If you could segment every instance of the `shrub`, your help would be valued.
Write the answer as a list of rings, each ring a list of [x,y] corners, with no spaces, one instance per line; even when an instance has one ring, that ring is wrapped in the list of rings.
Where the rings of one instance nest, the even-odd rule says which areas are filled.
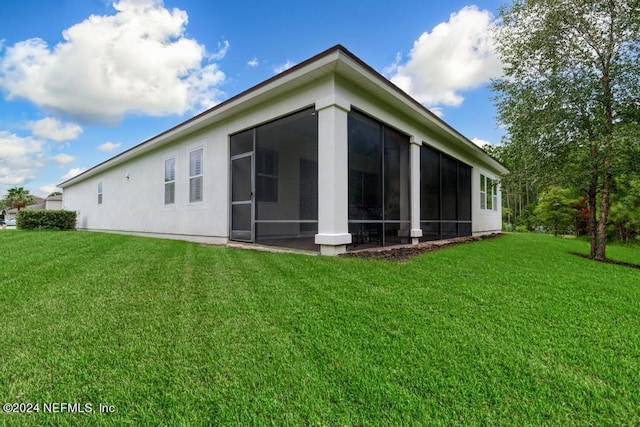
[[[54,210],[21,210],[17,216],[17,229],[28,229],[32,230],[37,229],[62,230],[73,230],[76,226],[76,211]]]
[[[555,236],[565,234],[569,225],[574,224],[576,218],[577,212],[574,206],[577,202],[572,199],[570,190],[565,188],[552,186],[539,196],[538,203],[534,212],[547,228],[554,232]],[[546,230],[540,229],[535,231],[545,232]]]

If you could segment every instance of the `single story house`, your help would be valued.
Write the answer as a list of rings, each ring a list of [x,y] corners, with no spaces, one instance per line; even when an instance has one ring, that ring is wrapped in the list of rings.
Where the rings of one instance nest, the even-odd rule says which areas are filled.
[[[220,244],[235,241],[317,250],[326,255],[335,255],[350,249],[391,245],[496,232],[501,231],[501,199],[497,178],[507,171],[504,166],[339,44],[118,155],[60,184],[64,191],[63,208],[78,212],[78,229],[111,231]]]

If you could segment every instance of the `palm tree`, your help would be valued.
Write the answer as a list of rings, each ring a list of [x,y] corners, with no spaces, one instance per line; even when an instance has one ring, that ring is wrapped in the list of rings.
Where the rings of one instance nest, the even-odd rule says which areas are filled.
[[[29,194],[29,190],[26,190],[22,187],[16,187],[9,189],[7,195],[5,199],[6,203],[19,210],[26,207],[28,205],[33,203],[33,197]]]

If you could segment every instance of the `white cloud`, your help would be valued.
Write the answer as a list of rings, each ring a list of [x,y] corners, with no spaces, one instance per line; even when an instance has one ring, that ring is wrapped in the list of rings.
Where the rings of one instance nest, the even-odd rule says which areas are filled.
[[[35,195],[42,197],[46,197],[50,194],[54,192],[58,192],[62,190],[54,184],[47,184],[49,185],[38,186],[37,190]]]
[[[67,141],[76,139],[83,132],[82,127],[74,123],[70,123],[62,124],[58,119],[48,117],[40,120],[28,122],[27,126],[32,132],[34,136],[59,142]]]
[[[219,70],[215,64],[210,64],[192,73],[185,81],[187,84],[187,96],[189,101],[193,106],[193,108],[198,108],[202,110],[209,109],[218,103],[223,94],[217,87],[225,80],[225,76],[223,72]]]
[[[0,184],[13,185],[21,185],[35,178],[38,169],[43,166],[43,143],[31,137],[22,137],[6,131],[0,131]]]
[[[14,158],[21,158],[36,153],[40,153],[42,149],[42,143],[34,138],[28,137],[21,137],[6,131],[0,131],[0,160],[4,160]]]
[[[223,43],[218,43],[218,51],[211,53],[207,54],[207,59],[211,61],[217,61],[222,59],[225,57],[228,50],[230,46],[230,44],[226,39]]]
[[[0,169],[0,184],[2,185],[15,186],[24,184],[28,177],[23,176],[13,175],[14,174],[5,173],[1,167]],[[31,179],[34,177],[30,177]]]
[[[388,76],[390,76],[396,74],[401,63],[403,58],[403,56],[401,52],[397,52],[393,63],[390,65],[384,68],[383,73],[384,74]]]
[[[4,88],[8,98],[24,98],[46,109],[61,111],[80,120],[99,122],[116,122],[128,113],[156,116],[184,113],[190,109],[207,108],[221,98],[219,87],[225,80],[225,76],[215,63],[205,63],[223,58],[229,43],[223,43],[218,52],[207,53],[205,46],[184,35],[188,19],[186,12],[175,8],[171,10],[165,9],[161,0],[121,0],[114,3],[115,15],[93,16],[63,31],[64,41],[50,48],[44,40],[37,38],[26,40],[5,48],[4,57],[0,58],[0,87]]]
[[[76,157],[69,155],[65,153],[61,153],[52,157],[52,160],[59,164],[61,166],[74,162],[76,159]]]
[[[451,15],[448,22],[441,23],[428,32],[423,33],[415,42],[406,62],[402,64],[402,56],[396,57],[396,61],[384,71],[390,76],[390,80],[425,105],[432,106],[436,105],[459,106],[464,99],[460,92],[474,88],[502,74],[502,66],[496,54],[491,30],[494,23],[492,14],[485,10],[480,10],[475,6],[468,6]]]
[[[82,173],[88,169],[83,167],[82,167],[80,168],[73,168],[69,170],[66,174],[61,177],[61,182],[67,181],[68,180]]]
[[[295,65],[297,64],[288,60],[283,64],[272,68],[275,74],[278,74],[289,69]]]
[[[247,64],[248,66],[253,68],[258,66],[259,65],[259,61],[258,61],[257,57],[252,58]]]
[[[492,143],[486,140],[484,140],[480,138],[475,137],[470,140],[479,147],[482,148],[486,145],[493,145]]]
[[[445,117],[444,116],[444,112],[442,107],[433,107],[433,106],[429,108],[430,111],[438,117],[441,118]]]
[[[106,142],[96,147],[101,151],[106,152],[110,152],[115,150],[121,146],[121,143]]]

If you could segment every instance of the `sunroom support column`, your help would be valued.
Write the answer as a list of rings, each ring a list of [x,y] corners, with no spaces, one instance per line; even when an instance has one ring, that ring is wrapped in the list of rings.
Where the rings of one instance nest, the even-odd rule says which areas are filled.
[[[422,236],[422,231],[420,223],[420,208],[421,204],[420,195],[420,185],[421,171],[420,152],[422,143],[418,141],[412,136],[410,140],[411,184],[411,195],[410,199],[411,209],[411,232],[410,230],[412,244],[417,244]]]
[[[320,245],[321,255],[336,255],[346,252],[346,245],[351,243],[352,239],[348,231],[348,112],[351,106],[348,102],[335,96],[331,96],[317,101],[316,108],[318,115],[318,205],[318,233],[315,237],[315,243]]]

